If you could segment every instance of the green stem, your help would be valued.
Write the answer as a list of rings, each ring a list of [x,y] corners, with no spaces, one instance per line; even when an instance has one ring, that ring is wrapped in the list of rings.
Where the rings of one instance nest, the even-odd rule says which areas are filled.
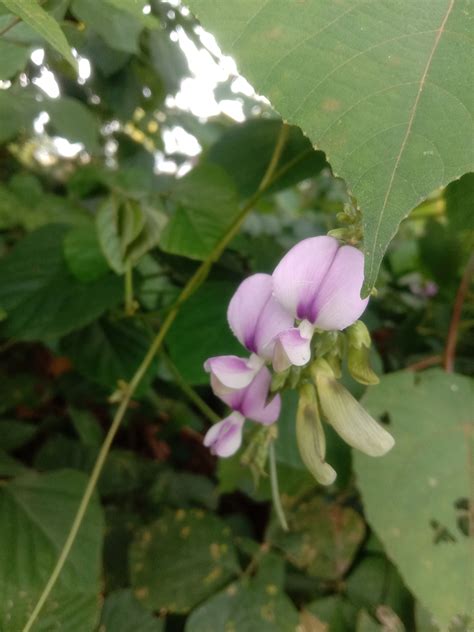
[[[281,502],[279,491],[278,479],[276,463],[276,458],[274,445],[274,441],[271,441],[269,448],[269,463],[271,488],[273,505],[281,526],[284,531],[288,531],[289,529],[284,512]]]
[[[182,305],[204,281],[212,265],[219,257],[238,232],[246,216],[263,193],[279,174],[275,172],[288,135],[289,129],[287,125],[283,123],[271,160],[257,192],[248,201],[223,237],[218,242],[208,257],[201,265],[187,283],[175,304],[168,313],[159,331],[142,362],[128,385],[100,450],[70,530],[55,566],[22,632],[30,632],[58,579],[75,541],[111,446],[125,414],[129,403],[136,389],[151,363],[155,355],[160,349],[167,333],[174,321]]]
[[[125,314],[128,316],[133,316],[135,309],[135,305],[133,295],[133,269],[131,263],[128,263],[126,266],[124,279],[125,285]]]
[[[211,423],[215,423],[220,420],[220,416],[216,414],[200,396],[184,379],[176,366],[168,355],[162,351],[161,354],[169,370],[178,386],[188,398],[201,412]]]

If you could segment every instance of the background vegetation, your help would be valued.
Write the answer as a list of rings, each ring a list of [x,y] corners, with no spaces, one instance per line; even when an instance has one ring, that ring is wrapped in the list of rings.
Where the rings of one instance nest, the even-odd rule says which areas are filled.
[[[0,631],[202,632],[468,630],[472,611],[472,406],[473,341],[472,267],[474,185],[467,108],[473,102],[466,37],[473,9],[465,1],[307,3],[289,0],[217,2],[194,0],[191,4],[208,33],[180,2],[129,0],[3,0],[0,9]],[[294,435],[296,396],[285,393],[276,449],[280,489],[291,532],[283,533],[274,517],[268,477],[255,484],[247,452],[218,463],[201,444],[204,432],[226,411],[212,395],[202,364],[208,356],[241,352],[226,323],[226,305],[239,282],[254,271],[271,272],[285,251],[300,239],[340,228],[341,213],[354,214],[360,205],[367,262],[367,289],[377,287],[364,317],[374,340],[373,361],[382,379],[364,398],[364,405],[391,430],[398,447],[380,461],[356,455],[328,428],[328,456],[339,475],[329,490],[317,486],[300,461]],[[59,557],[101,447],[105,463],[76,538],[44,607],[30,618]],[[241,71],[289,122],[284,124],[267,99],[258,95],[219,48],[210,32],[215,33],[223,50],[235,56]],[[135,372],[150,348],[157,351],[138,382]],[[103,443],[113,419],[117,433],[108,454]],[[345,385],[359,398],[365,390],[345,375]]]

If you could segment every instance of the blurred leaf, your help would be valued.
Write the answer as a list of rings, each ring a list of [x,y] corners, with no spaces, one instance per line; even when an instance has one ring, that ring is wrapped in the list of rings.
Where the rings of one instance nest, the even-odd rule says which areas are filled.
[[[282,124],[281,120],[252,119],[240,124],[231,126],[210,149],[207,158],[211,163],[219,164],[233,178],[240,194],[244,197],[248,197],[257,191],[270,162]],[[317,175],[323,168],[328,167],[325,157],[323,153],[314,151],[308,138],[304,136],[299,128],[292,126],[278,165],[276,172],[285,167],[284,172],[269,189],[270,193],[292,186],[305,179]]]
[[[85,146],[86,150],[92,153],[98,151],[99,147],[98,139],[99,131],[98,120],[91,109],[84,105],[78,100],[62,96],[60,99],[53,99],[49,100],[43,104],[43,109],[49,113],[50,117],[50,121],[49,126],[53,128],[53,133],[59,136],[64,137],[71,142],[77,142],[81,143]]]
[[[442,628],[446,628],[454,617],[468,614],[472,604],[469,586],[471,574],[470,546],[461,517],[462,503],[473,503],[470,497],[468,457],[472,450],[472,383],[468,378],[433,370],[417,374],[401,372],[383,376],[380,385],[370,390],[364,401],[371,414],[377,418],[388,418],[390,431],[397,441],[394,449],[381,461],[355,453],[355,468],[369,521],[384,544],[388,555],[396,564],[405,582],[424,606],[431,610]],[[465,455],[461,457],[453,459],[453,455]]]
[[[89,379],[109,389],[116,389],[118,380],[129,381],[147,352],[152,340],[151,332],[139,320],[127,319],[112,321],[102,319],[91,324],[87,327],[71,334],[62,340],[61,345],[62,350],[71,360],[76,369]],[[135,394],[139,396],[146,391],[157,372],[157,361],[154,360],[142,380]]]
[[[281,396],[282,400],[282,406],[280,415],[278,421],[278,438],[275,447],[277,460],[290,466],[302,470],[306,469],[301,459],[296,440],[296,412],[298,401],[298,392],[292,390],[283,392]]]
[[[23,340],[43,339],[52,336],[60,336],[79,328],[94,320],[108,308],[115,306],[121,298],[121,282],[110,274],[96,281],[85,284],[80,283],[67,271],[63,255],[63,240],[67,228],[57,225],[48,225],[28,235],[15,245],[12,251],[0,261],[0,306],[7,312],[8,318],[2,323],[1,330],[4,335]]]
[[[107,595],[102,612],[99,632],[164,632],[164,621],[156,618],[141,606],[130,590],[120,590]]]
[[[161,78],[168,93],[173,94],[179,90],[181,82],[184,76],[189,74],[189,67],[185,56],[181,48],[177,42],[171,41],[167,30],[160,30],[149,33],[149,42],[151,62],[156,71]]]
[[[328,502],[319,496],[296,506],[291,512],[287,510],[287,518],[289,522],[290,533],[275,530],[271,542],[285,553],[289,561],[312,576],[327,579],[337,579],[343,576],[349,568],[365,534],[365,526],[361,516],[351,508]]]
[[[185,613],[202,600],[211,595],[233,577],[238,570],[237,560],[230,536],[230,529],[214,515],[200,510],[186,510],[180,509],[173,513],[168,512],[156,522],[138,532],[130,552],[131,581],[135,596],[148,608],[152,610],[164,609],[175,613]]]
[[[22,462],[16,459],[8,454],[2,449],[0,449],[0,478],[9,478],[19,476],[28,473],[28,468],[24,466]],[[1,513],[0,515],[0,522],[1,520]]]
[[[74,228],[66,234],[63,242],[65,259],[71,273],[80,281],[85,282],[94,281],[105,275],[109,269],[107,262],[102,253],[95,228],[94,223],[88,227],[82,226]]]
[[[73,0],[71,7],[72,11],[77,18],[90,25],[105,41],[111,48],[130,53],[139,53],[138,39],[139,35],[143,28],[142,20],[132,16],[129,11],[128,13],[115,7],[114,2],[110,0],[98,2],[95,0]]]
[[[162,505],[169,505],[179,508],[185,508],[199,506],[213,510],[217,510],[218,497],[216,488],[213,482],[204,476],[185,471],[181,472],[173,470],[167,470],[159,475],[156,480],[152,485],[148,493],[148,497],[151,503],[159,510]]]
[[[225,590],[224,590],[203,603],[191,614],[186,623],[185,632],[214,632],[218,630],[235,630],[239,632],[295,632],[299,629],[298,623],[299,617],[295,607],[287,596],[274,584],[265,585],[256,579],[230,584]]]
[[[234,285],[226,282],[214,281],[208,281],[187,301],[186,308],[180,311],[167,337],[167,341],[171,358],[184,379],[191,384],[208,384],[209,377],[203,368],[203,364],[208,357],[224,354],[246,355],[246,351],[231,333],[226,318],[227,305],[235,289]],[[200,344],[195,344],[198,338]]]
[[[383,632],[383,628],[370,616],[366,610],[361,610],[357,617],[356,632]]]
[[[166,252],[200,260],[206,258],[212,251],[214,247],[232,224],[239,212],[234,184],[224,170],[214,165],[207,164],[198,166],[182,178],[177,180],[170,197],[176,208],[163,233],[159,246]]]
[[[150,471],[149,465],[154,469],[156,464],[143,460],[132,451],[116,448],[111,451],[108,457],[99,481],[98,488],[101,494],[105,496],[116,495],[121,495],[134,492],[142,487]],[[35,456],[34,463],[35,467],[42,471],[56,470],[70,467],[85,473],[90,474],[97,457],[99,446],[86,445],[77,440],[56,434],[48,439],[41,447]]]
[[[143,24],[143,26],[152,29],[160,28],[160,22],[156,16],[145,14],[143,10],[148,3],[147,0],[104,0],[113,7],[122,11],[128,13]]]
[[[230,14],[226,3],[209,0],[190,0],[188,4],[206,28],[215,35],[224,53],[234,58],[240,71],[260,93],[265,95],[285,121],[299,125],[315,147],[323,148],[335,172],[346,180],[363,213],[367,292],[373,286],[384,252],[403,218],[436,188],[443,186],[473,168],[472,88],[470,78],[472,59],[470,32],[473,8],[469,0],[432,0],[428,14],[422,4],[408,0],[400,2],[362,4],[358,1],[293,3],[286,0],[236,1]]]
[[[11,78],[19,72],[23,70],[29,59],[31,53],[31,49],[25,46],[21,46],[16,44],[0,40],[0,80],[5,81]]]
[[[356,615],[356,609],[354,605],[345,598],[339,595],[331,595],[316,600],[307,605],[306,609],[317,617],[322,622],[328,626],[328,632],[350,632],[354,630],[354,626]]]
[[[35,435],[38,427],[33,424],[11,419],[2,419],[0,422],[0,446],[2,450],[9,451],[17,450],[30,441]]]
[[[27,2],[20,0],[2,0],[4,5],[13,13],[30,26],[43,38],[76,69],[77,65],[65,36],[56,20],[44,10],[36,0],[30,0]]]
[[[446,189],[444,194],[446,203],[446,210],[450,227],[456,230],[463,231],[474,231],[474,214],[471,212],[474,205],[474,173],[467,173],[461,178],[451,183]]]
[[[410,619],[412,607],[412,599],[404,585],[395,567],[383,555],[369,555],[360,562],[352,571],[347,580],[347,596],[352,603],[361,608],[366,608],[371,611],[375,611],[376,607],[380,605],[387,605],[403,619]]]
[[[69,412],[74,428],[83,445],[98,447],[101,445],[104,435],[104,433],[97,418],[93,414],[87,410],[82,410],[70,407]]]
[[[99,240],[103,252],[111,268],[118,274],[123,274],[127,265],[136,263],[141,257],[158,243],[167,217],[158,209],[145,204],[129,201],[124,204],[119,204],[115,197],[110,196],[102,205],[97,215],[96,222]]]
[[[86,478],[78,472],[64,471],[45,475],[29,474],[0,487],[0,593],[2,597],[2,607],[0,611],[0,626],[3,632],[17,632],[22,629],[48,579],[62,547],[86,484]],[[49,632],[54,629],[66,629],[71,632],[81,632],[94,629],[97,621],[99,601],[100,577],[99,573],[102,541],[103,518],[99,503],[94,497],[90,504],[75,543],[58,580],[34,627],[39,632]]]
[[[40,105],[30,93],[23,90],[19,91],[14,89],[0,90],[0,142],[3,143],[11,139],[22,130],[27,128],[30,130],[32,126],[32,119],[40,109]]]

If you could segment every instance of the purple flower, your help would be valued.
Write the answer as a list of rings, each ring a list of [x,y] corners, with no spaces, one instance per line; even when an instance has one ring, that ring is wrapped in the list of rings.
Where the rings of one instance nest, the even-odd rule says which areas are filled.
[[[241,343],[251,354],[250,358],[246,359],[235,356],[221,356],[209,358],[204,365],[205,370],[215,377],[225,386],[231,389],[240,389],[248,386],[266,361],[272,361],[278,335],[289,330],[293,327],[294,318],[282,308],[272,295],[272,277],[267,274],[254,274],[242,282],[236,291],[229,304],[227,315],[230,328]]]
[[[292,364],[303,365],[303,360],[310,357],[310,342],[314,329],[331,330],[342,330],[356,321],[367,307],[368,299],[359,298],[363,280],[364,258],[362,252],[351,246],[340,246],[336,239],[326,236],[321,236],[306,239],[297,244],[284,256],[273,273],[273,290],[275,298],[292,316],[302,322],[298,328],[279,337],[275,351],[276,360],[274,364],[275,370],[282,370]]]
[[[211,385],[215,394],[234,411],[230,415],[210,428],[204,439],[204,445],[210,448],[212,453],[225,458],[235,453],[241,445],[243,424],[246,418],[262,424],[267,425],[275,422],[279,416],[281,405],[281,398],[277,395],[268,402],[268,398],[271,379],[271,375],[268,369],[262,366],[248,386],[240,389],[229,388],[222,384],[215,375],[211,374]]]

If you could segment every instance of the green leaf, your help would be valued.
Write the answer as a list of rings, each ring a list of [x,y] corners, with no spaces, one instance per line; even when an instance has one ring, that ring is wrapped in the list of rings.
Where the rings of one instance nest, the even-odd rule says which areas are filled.
[[[103,319],[93,323],[87,327],[71,334],[62,340],[61,349],[71,360],[76,369],[89,379],[109,389],[116,389],[118,380],[129,381],[147,352],[152,340],[152,336],[150,332],[141,322],[128,319],[113,321]],[[154,360],[141,382],[136,392],[138,396],[144,393],[157,373],[157,361]]]
[[[70,141],[82,143],[88,151],[92,153],[99,150],[99,145],[98,141],[99,131],[98,120],[90,109],[77,100],[63,96],[59,99],[52,99],[44,103],[44,110],[50,114],[50,124],[55,134],[66,138]]]
[[[171,358],[184,379],[191,384],[206,384],[210,381],[208,375],[202,367],[206,359],[212,356],[223,354],[245,355],[246,352],[231,332],[227,323],[226,316],[227,305],[235,290],[235,285],[226,282],[208,281],[187,301],[186,308],[180,311],[167,337],[167,341]],[[195,344],[198,338],[200,344]]]
[[[401,619],[410,618],[412,607],[412,597],[405,587],[396,569],[387,558],[381,555],[369,555],[360,562],[350,574],[347,580],[347,596],[352,604],[373,611],[380,605],[389,606]]]
[[[29,0],[26,2],[23,0],[2,0],[4,5],[13,13],[30,26],[43,38],[76,69],[77,65],[75,60],[72,54],[71,49],[64,34],[56,20],[44,10],[36,0]]]
[[[66,228],[58,225],[48,225],[28,235],[18,243],[8,255],[0,261],[0,305],[7,313],[7,319],[2,323],[1,330],[3,335],[23,340],[43,339],[51,336],[60,336],[82,327],[99,317],[106,309],[114,306],[120,301],[122,290],[120,280],[112,275],[107,275],[96,281],[85,284],[79,282],[68,272],[63,255],[63,241]]]
[[[0,488],[0,601],[0,629],[4,632],[17,632],[22,629],[48,579],[62,547],[86,484],[86,478],[77,472],[63,471],[47,475],[28,474]],[[100,565],[103,524],[102,512],[95,497],[91,502],[74,545],[56,585],[35,625],[35,632],[49,632],[54,629],[66,629],[71,632],[81,632],[94,629],[98,614],[100,583]]]
[[[294,632],[299,629],[298,624],[299,620],[297,610],[288,597],[274,583],[264,584],[254,579],[232,584],[222,591],[198,607],[187,620],[184,632],[214,632],[218,630],[234,630],[241,632]]]
[[[469,586],[471,576],[470,545],[467,535],[467,505],[471,503],[469,457],[473,450],[472,401],[472,381],[468,378],[435,370],[417,374],[402,372],[384,376],[379,386],[369,391],[363,403],[374,417],[389,419],[389,428],[396,441],[394,449],[382,460],[371,459],[355,452],[355,468],[369,522],[384,545],[388,555],[396,564],[405,582],[424,606],[431,611],[443,630],[454,617],[469,614],[472,604]]]
[[[148,608],[152,610],[166,609],[171,612],[185,613],[198,603],[211,595],[233,577],[238,570],[236,555],[230,536],[230,529],[214,515],[200,510],[186,510],[180,509],[173,513],[169,512],[153,524],[144,528],[137,534],[130,553],[131,581],[135,596]]]
[[[282,124],[280,120],[252,119],[241,124],[230,127],[210,149],[207,158],[210,162],[221,166],[234,180],[240,194],[244,197],[248,197],[257,191],[270,162]],[[323,168],[328,166],[323,153],[314,151],[308,138],[304,137],[299,128],[292,126],[278,165],[276,175],[282,167],[286,169],[269,189],[271,193],[292,186],[300,181],[318,174]]]
[[[28,468],[25,467],[22,462],[7,454],[4,450],[0,449],[0,478],[9,478],[17,476],[24,474],[28,472]],[[1,515],[0,518],[1,521]]]
[[[290,561],[296,566],[314,577],[321,577],[327,579],[336,579],[342,577],[349,567],[363,539],[365,532],[365,526],[361,516],[351,508],[328,502],[320,497],[316,497],[309,501],[299,504],[292,512],[287,515],[290,529],[289,534],[276,529],[272,539],[275,546],[284,551]]]
[[[226,3],[209,0],[189,0],[188,4],[206,28],[215,34],[224,52],[235,58],[239,68],[259,93],[264,94],[284,119],[301,127],[314,146],[324,150],[336,174],[342,176],[357,199],[363,214],[366,267],[365,293],[375,284],[381,259],[401,220],[435,189],[473,169],[473,139],[471,67],[473,56],[470,37],[474,7],[468,0],[432,0],[427,11],[425,4],[406,0],[399,2],[362,2],[355,0],[336,2],[292,2],[286,0],[237,0],[229,11]]]
[[[35,435],[37,431],[37,426],[33,424],[23,422],[19,420],[2,419],[0,422],[0,446],[2,450],[9,451],[17,450],[30,441]]]
[[[9,79],[25,68],[32,50],[26,46],[22,46],[4,41],[5,40],[0,40],[0,80],[4,81]]]
[[[13,89],[0,91],[0,142],[3,143],[11,139],[23,129],[31,129],[32,118],[40,111],[40,105],[31,94],[24,91],[19,92]]]
[[[158,209],[145,204],[129,201],[121,205],[115,197],[111,196],[102,205],[96,217],[96,223],[100,245],[105,256],[111,268],[118,274],[123,274],[128,264],[134,265],[141,257],[158,243],[167,217]]]
[[[133,452],[117,448],[112,450],[108,456],[102,473],[99,480],[98,487],[100,494],[107,496],[118,496],[135,492],[143,486],[145,476],[151,472],[155,475],[156,463],[142,460]],[[68,467],[90,474],[96,460],[99,449],[98,446],[85,445],[77,440],[68,438],[61,435],[55,435],[43,444],[35,456],[34,463],[35,468],[43,471],[58,470]]]
[[[143,28],[142,20],[133,16],[129,13],[116,8],[112,2],[98,2],[95,0],[73,0],[71,7],[73,14],[80,20],[86,23],[100,35],[111,48],[130,53],[139,53],[138,38]]]
[[[101,250],[94,224],[89,226],[81,227],[75,227],[65,236],[63,244],[64,248],[64,257],[71,273],[80,281],[85,282],[94,281],[105,275],[109,269],[108,264]]]
[[[164,628],[164,621],[156,618],[142,607],[130,590],[119,590],[108,595],[105,601],[103,609],[99,628],[100,632],[163,632]]]
[[[205,259],[235,219],[239,212],[235,187],[232,181],[222,168],[214,165],[207,164],[197,167],[176,182],[175,187],[170,197],[175,206],[174,214],[165,228],[160,241],[160,247],[166,252],[200,260]]]
[[[90,412],[86,410],[82,410],[70,407],[69,412],[74,428],[83,445],[87,446],[100,447],[104,437],[104,433],[97,418]]]
[[[315,615],[322,624],[326,624],[331,632],[348,632],[348,630],[353,630],[356,613],[356,608],[350,601],[339,595],[331,595],[312,602],[305,607],[311,614]]]
[[[137,20],[141,22],[143,26],[152,29],[156,29],[160,28],[160,22],[156,16],[145,14],[142,9],[147,5],[147,0],[106,0],[104,1],[114,8],[129,14]]]

